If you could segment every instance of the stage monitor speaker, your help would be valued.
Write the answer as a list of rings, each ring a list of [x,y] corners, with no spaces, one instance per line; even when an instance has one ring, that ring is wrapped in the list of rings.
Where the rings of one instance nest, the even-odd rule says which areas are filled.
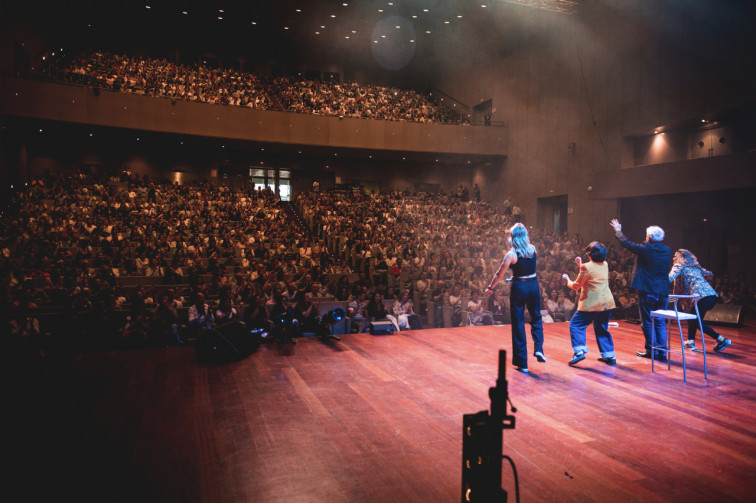
[[[250,355],[258,349],[259,341],[254,333],[249,333],[242,324],[235,322],[229,322],[207,331],[201,336],[196,346],[198,360],[209,363],[224,363],[238,361]]]
[[[370,323],[369,328],[370,334],[375,335],[389,335],[393,334],[394,329],[394,325],[389,321],[374,321]]]
[[[704,321],[708,323],[738,326],[742,326],[742,306],[729,304],[715,304],[713,308],[708,311],[704,317]]]

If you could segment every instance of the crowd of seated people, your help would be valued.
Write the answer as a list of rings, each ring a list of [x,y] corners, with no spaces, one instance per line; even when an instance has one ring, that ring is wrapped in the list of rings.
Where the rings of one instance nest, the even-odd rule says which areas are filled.
[[[371,320],[388,319],[400,330],[418,327],[422,317],[433,326],[456,326],[471,323],[507,323],[509,319],[508,283],[500,282],[490,298],[481,295],[507,248],[506,232],[515,218],[507,208],[443,193],[339,191],[305,191],[297,196],[298,209],[311,229],[301,229],[289,222],[281,203],[271,190],[239,189],[201,182],[184,185],[125,175],[103,178],[80,174],[48,174],[13,194],[4,217],[0,221],[0,279],[2,283],[2,314],[18,340],[30,343],[49,331],[69,333],[105,347],[140,347],[146,345],[173,345],[194,338],[220,323],[243,322],[250,328],[270,329],[278,314],[290,311],[302,330],[310,330],[332,305],[341,305],[350,317],[352,330],[365,332]],[[576,291],[565,289],[561,273],[574,271],[574,258],[584,250],[582,238],[531,228],[531,238],[539,251],[538,270],[544,308],[554,321],[568,321],[577,304]],[[634,256],[622,248],[609,245],[610,283],[620,313],[637,316],[636,297],[629,287]],[[720,291],[745,292],[722,300],[749,302],[750,290],[742,275],[732,282],[724,275],[716,285]],[[39,323],[43,318],[55,320],[52,324]],[[35,344],[22,344],[33,353]]]
[[[502,281],[492,297],[481,297],[477,300],[486,304],[477,316],[470,316],[469,302],[474,293],[482,294],[487,282],[499,265],[507,246],[506,230],[513,224],[515,218],[507,208],[500,208],[455,194],[404,193],[372,194],[357,191],[343,192],[304,192],[297,197],[301,212],[316,234],[327,242],[341,260],[349,261],[359,271],[369,271],[373,280],[385,279],[398,290],[417,292],[418,309],[441,324],[441,313],[425,313],[428,303],[434,304],[434,310],[446,305],[452,311],[449,322],[453,327],[466,322],[465,317],[506,322],[509,318],[508,286]],[[577,292],[566,288],[561,281],[561,273],[573,270],[574,258],[581,254],[584,244],[578,236],[557,235],[548,231],[532,229],[531,238],[541,252],[538,265],[544,296],[543,306],[555,321],[568,321],[577,306]],[[611,285],[623,309],[632,306],[636,300],[624,288],[630,284],[633,257],[623,249],[610,246],[610,260],[613,265]]]
[[[350,83],[310,81],[280,77],[274,80],[274,89],[286,110],[300,112],[346,117],[391,120],[403,120],[409,122],[448,122],[441,109],[426,97],[412,91],[373,85]]]
[[[203,65],[185,65],[172,63],[164,59],[135,58],[104,52],[97,52],[76,58],[72,64],[59,73],[59,77],[68,82],[91,85],[123,92],[132,92],[151,96],[209,103],[231,105],[259,109],[271,109],[273,104],[263,85],[254,74],[228,69],[211,67]]]
[[[45,75],[68,82],[125,92],[131,92],[150,96],[261,109],[271,109],[333,116],[414,122],[459,123],[464,120],[460,115],[441,106],[428,97],[414,91],[382,86],[334,81],[316,81],[299,78],[281,77],[264,81],[252,73],[225,68],[215,68],[202,64],[189,65],[172,63],[164,59],[137,58],[100,51],[81,56],[62,68],[50,69],[55,62],[47,61]]]

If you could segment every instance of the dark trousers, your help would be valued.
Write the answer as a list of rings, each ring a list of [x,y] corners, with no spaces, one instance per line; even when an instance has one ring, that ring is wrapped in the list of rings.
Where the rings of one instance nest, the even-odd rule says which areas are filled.
[[[704,333],[717,341],[719,334],[703,322],[703,320],[706,314],[716,303],[718,298],[715,294],[711,296],[703,297],[698,302],[698,308],[701,319],[702,328]],[[688,340],[695,340],[696,333],[699,327],[697,320],[688,320]],[[693,309],[691,314],[695,314],[695,309]]]
[[[668,295],[660,296],[640,291],[639,294],[639,306],[642,330],[645,338],[645,350],[650,353],[653,346],[666,348],[667,335],[666,328],[666,324],[664,318],[656,318],[652,319],[650,312],[656,310],[666,308],[668,303]],[[666,353],[657,350],[657,354],[666,356]]]
[[[511,284],[510,299],[510,306],[512,321],[512,327],[513,365],[527,369],[527,344],[525,328],[525,306],[530,314],[531,335],[534,343],[534,352],[543,352],[543,333],[539,285],[538,280],[524,281],[513,280]]]

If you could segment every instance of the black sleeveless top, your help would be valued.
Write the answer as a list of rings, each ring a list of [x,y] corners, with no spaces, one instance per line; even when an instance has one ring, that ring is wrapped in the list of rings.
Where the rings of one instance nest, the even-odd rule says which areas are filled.
[[[522,257],[518,256],[518,261],[510,266],[514,277],[523,277],[530,276],[536,273],[536,254],[535,251],[531,257]]]

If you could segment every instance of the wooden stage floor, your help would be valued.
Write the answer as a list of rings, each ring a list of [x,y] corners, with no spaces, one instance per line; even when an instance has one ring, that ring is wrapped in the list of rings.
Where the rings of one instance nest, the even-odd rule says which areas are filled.
[[[49,496],[81,501],[242,502],[456,502],[461,498],[462,415],[489,409],[488,388],[496,383],[498,349],[511,350],[510,326],[423,330],[387,336],[349,335],[332,345],[306,339],[286,352],[271,344],[240,362],[218,366],[198,365],[192,347],[80,355],[45,377],[28,377],[9,414],[19,422],[8,432],[15,462],[9,478],[26,496],[17,501],[46,501]],[[547,363],[530,362],[531,375],[520,374],[507,364],[510,397],[517,409],[515,430],[505,430],[503,452],[513,458],[520,476],[521,501],[650,502],[756,501],[756,328],[719,328],[734,344],[724,354],[708,354],[709,380],[703,378],[702,354],[693,354],[688,360],[688,383],[683,382],[680,362],[651,371],[651,362],[634,355],[643,346],[640,326],[622,322],[613,331],[619,364],[614,368],[597,361],[596,344],[589,329],[589,357],[573,369],[566,364],[572,354],[567,323],[545,325]],[[502,480],[511,502],[515,502],[514,479],[505,461]]]

